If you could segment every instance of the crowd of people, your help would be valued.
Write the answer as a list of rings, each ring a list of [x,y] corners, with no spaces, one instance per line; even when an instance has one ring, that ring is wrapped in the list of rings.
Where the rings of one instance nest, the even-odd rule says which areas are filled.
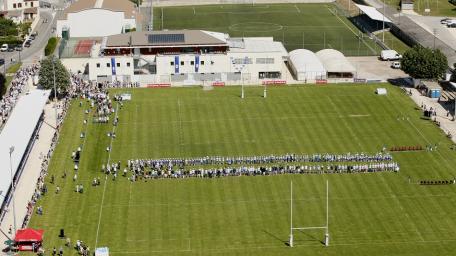
[[[180,169],[158,168],[143,169],[139,168],[131,170],[132,174],[129,178],[132,181],[136,181],[140,179],[177,178],[188,178],[192,177],[199,178],[211,178],[231,176],[260,176],[286,174],[322,174],[345,173],[367,173],[388,171],[391,172],[398,172],[400,169],[398,163],[394,162],[378,162],[374,163],[344,164],[328,164],[330,163],[315,165],[286,165],[286,164],[267,166],[244,166],[234,167],[228,166],[216,168],[198,168]],[[124,169],[124,177],[126,173]],[[117,175],[115,171],[113,175]]]
[[[217,156],[197,158],[173,158],[141,160],[143,159],[128,160],[122,175],[133,181],[144,178],[182,178],[191,177],[208,178],[228,176],[245,176],[266,175],[289,174],[318,174],[341,173],[361,173],[387,171],[396,172],[400,170],[398,163],[394,162],[392,156],[388,153],[365,154],[365,153],[345,154],[318,154],[306,155],[290,154],[280,155],[258,156],[224,157]],[[109,175],[112,174],[114,181],[121,168],[121,163],[118,162],[102,166],[102,171]]]
[[[216,165],[241,165],[262,164],[285,163],[290,163],[313,162],[319,163],[326,162],[369,162],[392,161],[392,154],[380,152],[375,154],[357,153],[335,154],[290,154],[278,155],[256,156],[223,157],[221,156],[210,156],[194,158],[175,158],[153,159],[142,159],[128,160],[126,165],[130,168],[141,167],[173,166],[178,166],[182,167],[187,166]]]
[[[37,75],[39,69],[39,65],[33,65],[21,68],[17,71],[12,80],[10,86],[9,90],[8,90],[0,101],[0,127],[5,123],[12,111],[19,97],[25,88],[29,80],[30,79]]]

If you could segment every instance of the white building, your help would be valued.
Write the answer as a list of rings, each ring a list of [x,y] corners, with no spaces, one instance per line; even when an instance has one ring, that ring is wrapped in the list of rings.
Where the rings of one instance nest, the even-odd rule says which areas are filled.
[[[29,8],[39,7],[39,1],[37,0],[3,0],[3,10],[6,11],[21,10]]]
[[[318,80],[326,80],[326,70],[322,63],[316,55],[316,54],[309,50],[303,49],[298,49],[290,52],[289,55],[289,61],[288,63],[293,74],[298,81],[304,81],[310,83],[314,83]]]
[[[57,20],[57,36],[62,37],[62,31],[67,31],[70,37],[103,37],[123,33],[136,27],[137,9],[131,1],[127,0],[77,0],[66,9],[65,10],[63,16]]]
[[[285,64],[288,54],[281,42],[275,42],[272,37],[262,38],[230,38],[228,34],[198,30],[179,30],[173,31],[134,32],[104,37],[101,44],[92,46],[92,53],[90,58],[62,59],[63,63],[73,72],[88,70],[89,79],[95,81],[113,80],[139,82],[144,85],[165,84],[178,84],[182,85],[201,84],[230,84],[271,82],[287,79],[283,77],[287,68]]]
[[[39,7],[39,0],[0,0],[0,10],[2,15],[12,20],[16,23],[19,23],[28,21],[32,22],[35,18],[39,17],[38,7]]]

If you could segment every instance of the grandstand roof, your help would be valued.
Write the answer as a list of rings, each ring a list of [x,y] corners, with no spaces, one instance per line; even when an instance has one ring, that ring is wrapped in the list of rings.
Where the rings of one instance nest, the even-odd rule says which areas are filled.
[[[292,64],[298,73],[299,72],[326,72],[326,70],[317,55],[311,51],[306,49],[298,49],[291,51],[289,54],[289,58]]]
[[[326,70],[330,73],[355,73],[356,69],[341,52],[338,51],[333,49],[324,49],[317,52],[316,55],[322,63]]]
[[[164,46],[169,47],[192,46],[226,46],[227,44],[226,38],[229,37],[225,34],[200,30],[169,30],[165,31],[138,31],[127,33],[108,36],[106,42],[106,48],[133,47],[138,47],[142,46],[147,47],[162,47]]]
[[[390,20],[377,10],[376,8],[369,6],[357,4],[355,4],[358,8],[370,18],[374,20],[380,21],[391,22],[389,23],[393,22]]]
[[[24,96],[20,97],[7,122],[0,134],[0,191],[2,191],[2,197],[0,197],[0,202],[3,204],[5,198],[3,197],[8,191],[11,185],[10,168],[10,154],[9,156],[10,147],[13,146],[14,150],[11,161],[13,173],[15,175],[28,146],[36,126],[42,113],[47,100],[49,99],[50,90],[33,90],[33,91]]]
[[[93,9],[104,9],[113,11],[118,12],[124,12],[125,18],[134,18],[136,12],[135,8],[134,3],[128,0],[79,0],[74,2],[67,8],[64,11],[62,18],[58,18],[61,20],[67,18],[68,13],[74,13],[86,10]]]

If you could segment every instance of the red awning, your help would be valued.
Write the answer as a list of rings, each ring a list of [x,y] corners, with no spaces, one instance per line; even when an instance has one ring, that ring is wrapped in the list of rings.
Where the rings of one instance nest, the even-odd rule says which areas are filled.
[[[15,241],[16,243],[29,242],[42,242],[44,230],[24,229],[20,229],[22,230],[18,230],[15,237]]]

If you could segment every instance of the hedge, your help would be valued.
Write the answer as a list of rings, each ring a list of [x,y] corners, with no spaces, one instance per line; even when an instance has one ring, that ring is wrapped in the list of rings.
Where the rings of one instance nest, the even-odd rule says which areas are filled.
[[[0,46],[1,44],[16,45],[20,45],[22,44],[22,40],[20,38],[13,36],[8,36],[4,37],[0,37]]]
[[[57,43],[58,41],[56,37],[53,37],[49,38],[48,42],[45,48],[45,56],[49,56],[49,55],[53,54],[57,46]]]

